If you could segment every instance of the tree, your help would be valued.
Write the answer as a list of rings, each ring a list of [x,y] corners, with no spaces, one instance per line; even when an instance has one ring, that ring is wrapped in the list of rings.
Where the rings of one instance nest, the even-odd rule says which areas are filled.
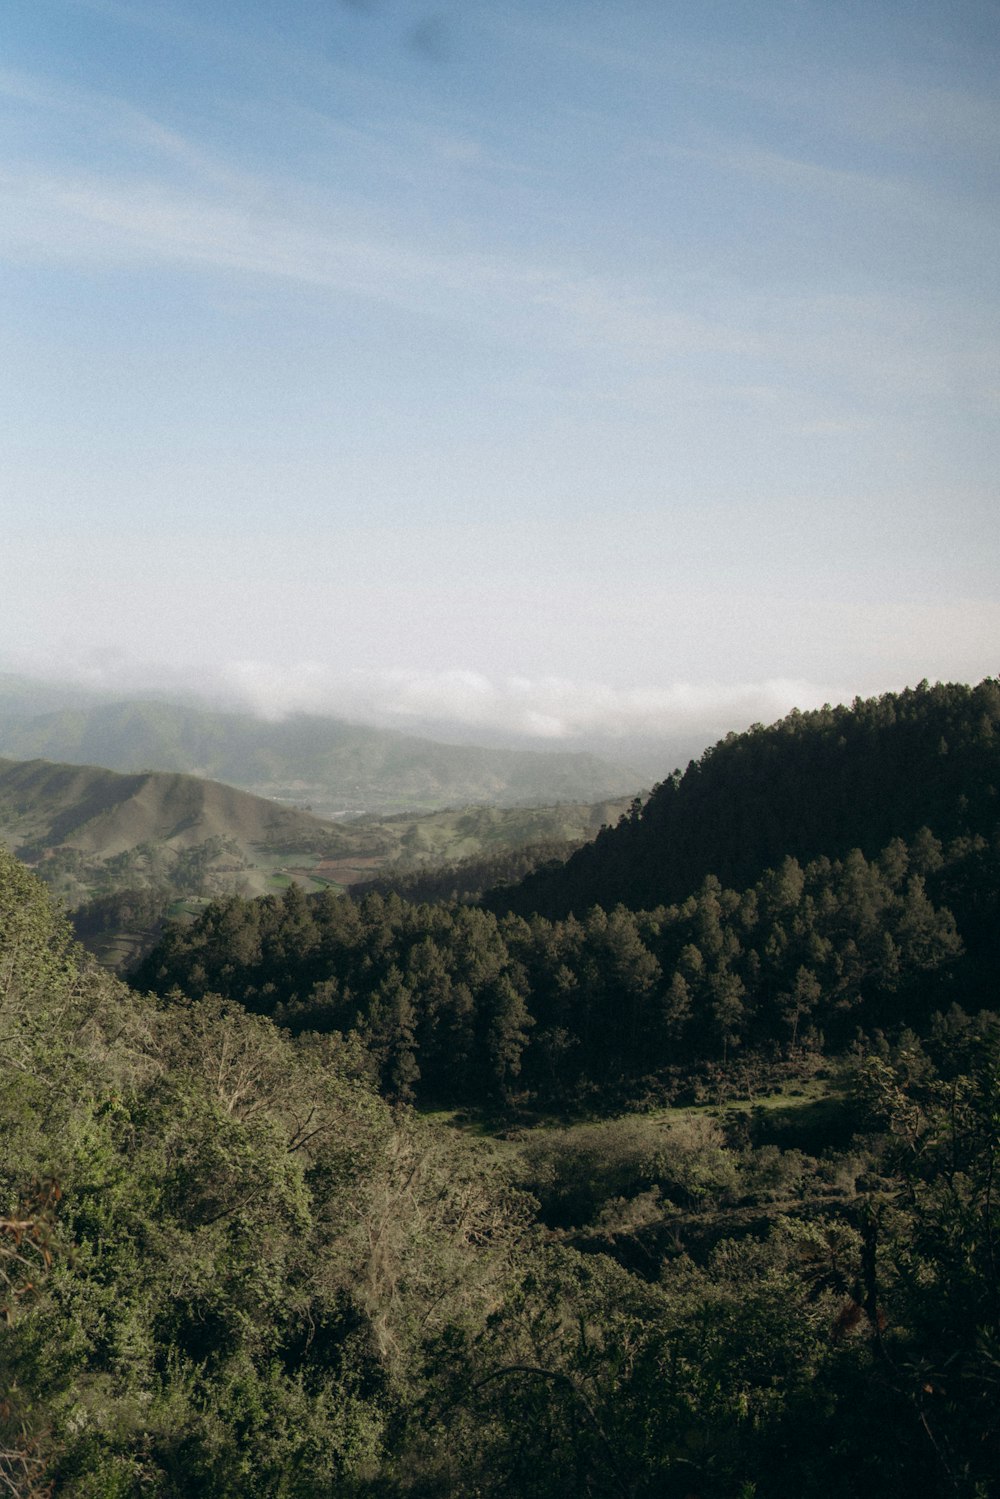
[[[398,1103],[413,1103],[414,1089],[420,1075],[415,1053],[416,1013],[411,992],[404,982],[400,971],[394,964],[371,998],[362,1030],[368,1048],[378,1069],[381,1088],[385,1095]]]
[[[794,1049],[797,1042],[799,1024],[802,1019],[813,1013],[822,998],[822,987],[816,975],[804,966],[800,966],[796,973],[794,986],[791,991],[783,996],[780,1003],[784,1018],[791,1030],[790,1045]]]
[[[739,1045],[745,1021],[744,986],[738,975],[726,969],[721,969],[709,976],[708,983],[712,1029],[722,1044],[723,1060],[727,1059],[730,1048]]]

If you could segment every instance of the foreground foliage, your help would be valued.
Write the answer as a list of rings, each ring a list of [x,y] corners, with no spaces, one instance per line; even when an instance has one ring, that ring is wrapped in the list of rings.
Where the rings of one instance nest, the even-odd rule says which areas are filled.
[[[1000,1368],[997,1280],[1000,1041],[995,1024],[954,1011],[930,1025],[924,1043],[906,1032],[851,1062],[848,1143],[822,1150],[761,1143],[762,1115],[745,1114],[742,1136],[728,1118],[680,1112],[490,1142],[392,1109],[371,1090],[357,1043],[334,1036],[289,1035],[224,998],[146,1000],[82,963],[33,878],[7,858],[0,861],[0,1300],[0,1491],[18,1495],[344,1495],[375,1499],[461,1496],[738,1496],[990,1495],[1000,1463],[994,1395]]]

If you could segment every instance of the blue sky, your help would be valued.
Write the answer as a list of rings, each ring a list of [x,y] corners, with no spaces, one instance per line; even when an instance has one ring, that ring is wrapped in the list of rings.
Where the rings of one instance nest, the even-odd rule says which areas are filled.
[[[1000,14],[993,3],[773,0],[417,4],[410,0],[7,0],[0,25],[1,504],[0,664],[119,685],[193,681],[226,687],[265,707],[326,707],[402,723],[450,719],[558,739],[610,730],[723,729],[833,697],[997,672],[1000,613],[996,494]]]

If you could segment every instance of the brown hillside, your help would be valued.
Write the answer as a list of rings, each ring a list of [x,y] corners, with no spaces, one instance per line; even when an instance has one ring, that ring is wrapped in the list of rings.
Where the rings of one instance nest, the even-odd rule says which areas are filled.
[[[151,772],[127,775],[96,768],[58,765],[43,761],[16,762],[0,760],[0,830],[11,847],[41,851],[66,845],[107,859],[144,843],[162,844],[178,851],[196,846],[217,835],[247,849],[289,844],[302,848],[317,842],[336,846],[338,829],[310,815],[219,783],[181,774]]]

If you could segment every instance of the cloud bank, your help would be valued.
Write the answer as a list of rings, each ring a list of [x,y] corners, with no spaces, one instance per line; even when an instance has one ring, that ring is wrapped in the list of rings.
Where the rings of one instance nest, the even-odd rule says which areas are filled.
[[[344,670],[316,660],[287,663],[242,658],[204,669],[136,661],[120,650],[98,650],[59,665],[22,653],[1,663],[9,670],[50,682],[68,683],[105,697],[151,696],[192,699],[274,721],[296,714],[332,715],[420,734],[436,729],[454,736],[506,738],[554,748],[583,741],[668,740],[703,735],[706,741],[755,722],[771,722],[797,707],[804,710],[853,697],[852,690],[788,676],[741,682],[674,682],[667,685],[623,687],[600,682],[553,676],[491,676],[473,669],[426,671],[398,668]]]
[[[406,727],[407,723],[435,721],[549,741],[583,738],[663,737],[718,728],[726,729],[781,716],[793,707],[817,706],[831,697],[830,689],[802,680],[778,679],[737,684],[676,682],[664,687],[621,688],[598,682],[549,677],[508,676],[496,679],[471,670],[354,672],[337,680],[327,669],[313,664],[281,671],[252,662],[240,662],[227,669],[231,686],[253,710],[268,715],[300,711],[338,712]]]
[[[850,695],[824,684],[783,678],[741,683],[675,682],[666,686],[617,687],[604,683],[553,677],[508,676],[495,678],[473,670],[457,669],[435,672],[394,669],[340,673],[320,663],[308,662],[289,667],[244,660],[223,667],[218,685],[226,697],[263,717],[276,718],[299,712],[332,714],[417,732],[436,726],[476,734],[503,735],[550,745],[587,740],[665,739],[702,734],[709,738],[757,721],[774,721],[795,707],[806,709]]]

